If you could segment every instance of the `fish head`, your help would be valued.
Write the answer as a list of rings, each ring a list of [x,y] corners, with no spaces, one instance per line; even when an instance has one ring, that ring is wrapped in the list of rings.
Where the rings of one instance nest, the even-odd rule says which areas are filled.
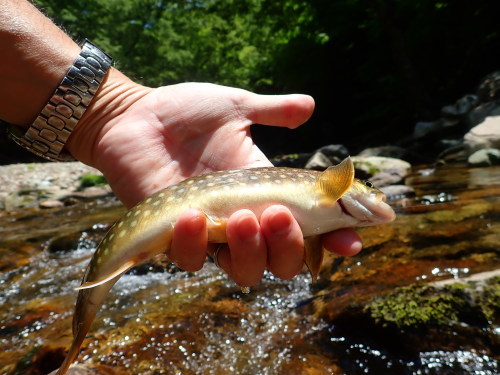
[[[356,227],[369,226],[391,222],[395,219],[396,215],[393,209],[386,202],[386,197],[384,193],[377,189],[368,181],[363,181],[355,178],[349,189],[337,202],[345,215],[352,217],[356,222]]]

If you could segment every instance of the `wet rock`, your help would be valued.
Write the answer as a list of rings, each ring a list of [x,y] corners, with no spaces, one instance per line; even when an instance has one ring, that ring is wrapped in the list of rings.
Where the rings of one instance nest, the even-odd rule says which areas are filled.
[[[123,370],[118,369],[107,366],[102,365],[90,364],[85,364],[81,365],[75,365],[71,366],[66,375],[128,375],[129,373]],[[56,375],[58,370],[54,370],[54,371],[47,375]]]
[[[500,72],[496,71],[498,72],[493,72],[484,77],[481,81],[478,87],[477,91],[477,95],[481,102],[491,102],[500,99]]]
[[[415,195],[415,191],[411,186],[403,185],[391,185],[389,186],[382,186],[380,189],[386,196],[389,201],[406,198],[412,197]],[[379,185],[374,185],[377,186]]]
[[[402,183],[406,174],[401,174],[406,172],[401,169],[387,169],[389,170],[382,171],[375,174],[369,180],[378,188],[390,185]]]
[[[356,156],[352,158],[356,171],[362,172],[366,176],[372,176],[378,173],[385,172],[403,177],[408,175],[411,170],[411,164],[405,161],[398,159],[386,157],[382,157],[376,156],[366,157]]]
[[[485,166],[500,165],[500,150],[492,148],[485,148],[487,149],[478,150],[468,157],[468,163],[470,166],[477,167]]]
[[[432,122],[417,122],[415,125],[413,133],[413,138],[416,139],[422,138],[427,135],[442,129],[442,123],[439,121],[434,121]]]
[[[308,160],[305,166],[306,169],[310,169],[322,171],[332,165],[332,163],[328,157],[321,152],[320,153],[319,151],[314,153],[312,157]]]
[[[361,151],[357,156],[363,157],[376,156],[382,156],[394,158],[399,159],[405,159],[407,154],[407,150],[399,146],[387,145],[388,146],[383,146],[367,148]]]
[[[442,108],[441,112],[444,117],[450,118],[461,119],[475,107],[476,107],[479,102],[479,98],[475,95],[470,94],[463,97],[456,101],[456,103],[452,105],[448,105]]]
[[[493,117],[488,117],[481,123],[470,130],[464,137],[464,142],[469,154],[471,154],[476,151],[480,149],[491,148],[495,148],[500,149],[500,116]]]
[[[320,152],[326,156],[331,160],[333,164],[337,164],[338,163],[344,159],[349,156],[349,152],[347,148],[345,146],[338,144],[330,144],[332,145],[327,145],[322,147],[317,150],[317,152]]]
[[[60,207],[64,206],[63,202],[55,200],[49,200],[45,201],[41,201],[39,204],[39,207],[43,209],[57,208]]]

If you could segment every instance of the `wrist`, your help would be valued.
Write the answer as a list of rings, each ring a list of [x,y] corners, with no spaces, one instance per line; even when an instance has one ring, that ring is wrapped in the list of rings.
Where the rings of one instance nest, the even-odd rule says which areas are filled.
[[[111,67],[89,106],[78,123],[68,140],[65,147],[73,157],[89,165],[98,167],[98,160],[101,140],[112,127],[119,123],[121,119],[129,107],[142,97],[148,93],[151,89],[140,85],[134,82],[115,68]]]

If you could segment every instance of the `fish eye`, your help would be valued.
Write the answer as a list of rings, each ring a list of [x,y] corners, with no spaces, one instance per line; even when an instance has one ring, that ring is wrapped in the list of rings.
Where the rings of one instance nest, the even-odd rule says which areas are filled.
[[[374,187],[373,183],[367,180],[363,180],[364,185],[370,188],[373,188]]]

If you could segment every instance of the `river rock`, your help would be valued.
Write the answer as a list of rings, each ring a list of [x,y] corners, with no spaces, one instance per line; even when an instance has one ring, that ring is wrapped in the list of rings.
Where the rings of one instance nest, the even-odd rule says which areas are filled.
[[[305,166],[306,169],[320,170],[320,171],[324,170],[330,166],[332,165],[332,163],[328,157],[324,154],[320,151],[316,152],[310,157]]]
[[[378,173],[385,172],[389,173],[393,173],[403,177],[408,175],[411,170],[411,164],[405,161],[399,159],[386,157],[374,156],[368,157],[356,156],[352,158],[356,170],[361,172],[368,176],[372,176]]]
[[[479,149],[492,148],[500,149],[500,116],[491,116],[486,118],[483,122],[471,129],[464,137],[464,143],[469,154],[471,154]]]
[[[388,200],[395,200],[405,198],[412,197],[415,195],[415,191],[411,186],[403,185],[391,185],[389,186],[384,186],[379,189],[386,195],[386,196]],[[377,186],[378,188],[378,185],[374,185]]]
[[[407,150],[401,147],[397,146],[389,145],[384,146],[374,147],[367,148],[361,151],[357,156],[367,157],[372,156],[381,156],[394,158],[401,159],[405,159],[407,154]]]
[[[487,148],[485,149],[479,150],[470,155],[468,159],[468,164],[474,167],[484,166],[499,165],[500,163],[500,150],[492,148]]]
[[[321,147],[316,151],[320,152],[326,156],[331,160],[335,162],[339,162],[349,156],[349,152],[347,148],[343,145],[339,144],[332,144]]]

